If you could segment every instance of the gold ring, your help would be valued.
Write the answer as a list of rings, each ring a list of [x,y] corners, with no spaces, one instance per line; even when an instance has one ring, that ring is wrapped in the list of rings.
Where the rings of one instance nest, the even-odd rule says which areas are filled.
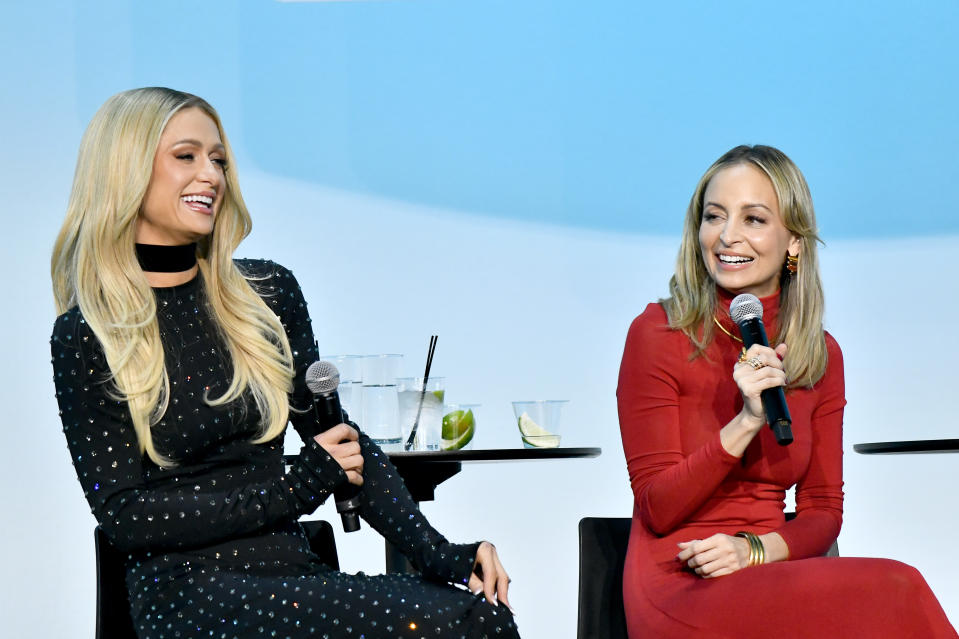
[[[754,356],[745,361],[755,370],[759,370],[767,365],[758,357]]]

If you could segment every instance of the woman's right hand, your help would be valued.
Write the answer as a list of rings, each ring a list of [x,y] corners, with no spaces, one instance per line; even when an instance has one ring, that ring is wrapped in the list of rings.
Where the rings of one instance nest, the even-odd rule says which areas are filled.
[[[705,539],[698,539],[677,543],[680,550],[676,558],[699,576],[705,578],[713,578],[731,574],[748,566],[750,551],[749,542],[742,538],[719,533]]]
[[[313,437],[315,441],[334,458],[346,474],[349,483],[359,486],[363,486],[363,459],[358,439],[359,435],[356,429],[345,423],[341,423]]]
[[[766,421],[760,393],[767,389],[786,385],[787,381],[782,362],[787,350],[786,344],[781,344],[775,348],[754,344],[745,352],[745,361],[740,361],[734,366],[733,377],[739,388],[745,403],[740,415],[758,430]]]

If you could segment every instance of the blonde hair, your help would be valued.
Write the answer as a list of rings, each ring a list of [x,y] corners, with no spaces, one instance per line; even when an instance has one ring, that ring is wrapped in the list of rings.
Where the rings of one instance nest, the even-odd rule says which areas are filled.
[[[76,306],[102,345],[111,373],[111,395],[127,401],[141,451],[161,467],[175,463],[154,446],[150,428],[166,413],[170,388],[157,321],[155,296],[135,256],[136,221],[150,181],[159,138],[170,119],[185,108],[199,108],[215,122],[226,151],[226,187],[212,234],[198,242],[197,257],[211,315],[229,351],[233,367],[233,381],[220,398],[204,398],[211,406],[224,405],[249,392],[261,416],[260,431],[253,443],[267,442],[282,433],[288,420],[288,394],[292,388],[293,365],[290,346],[279,319],[260,298],[232,260],[233,251],[251,230],[251,219],[243,201],[235,173],[233,154],[216,110],[200,97],[166,88],[152,87],[123,92],[109,98],[93,117],[81,141],[73,185],[63,225],[56,240],[51,261],[51,275],[58,314]]]
[[[824,295],[818,267],[817,246],[819,241],[812,200],[807,183],[797,166],[782,152],[772,147],[760,145],[751,146],[741,145],[730,150],[717,160],[704,174],[697,185],[688,207],[675,273],[669,281],[670,297],[662,301],[672,328],[682,330],[696,347],[695,356],[701,355],[712,340],[714,332],[712,319],[717,307],[716,287],[704,264],[699,239],[699,230],[702,220],[704,195],[710,180],[722,169],[741,164],[752,164],[769,177],[777,195],[782,220],[786,228],[800,240],[798,271],[791,277],[784,271],[780,281],[780,307],[778,331],[770,337],[772,344],[787,343],[789,348],[783,364],[791,387],[811,387],[824,375],[827,362],[827,352],[822,322],[824,310]]]

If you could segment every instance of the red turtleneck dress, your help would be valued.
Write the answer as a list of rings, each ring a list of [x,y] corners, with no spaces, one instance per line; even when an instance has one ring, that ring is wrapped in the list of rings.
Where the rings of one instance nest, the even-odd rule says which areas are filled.
[[[634,514],[624,573],[623,593],[630,637],[683,638],[819,637],[956,638],[957,634],[918,571],[902,563],[883,559],[822,557],[840,531],[842,512],[842,417],[845,403],[842,354],[836,341],[827,332],[828,363],[826,373],[813,388],[787,391],[794,441],[790,446],[779,446],[769,428],[763,428],[740,459],[725,452],[718,432],[742,409],[742,399],[731,373],[743,344],[718,331],[704,355],[691,359],[693,345],[681,331],[671,330],[663,307],[653,303],[633,322],[628,333],[617,392],[622,439],[634,498]],[[743,569],[725,577],[704,579],[687,570],[676,558],[678,542],[705,538],[716,533],[732,534],[744,530],[762,534],[777,531],[789,547],[790,560]],[[768,335],[775,335],[779,303],[778,294],[762,299]],[[796,519],[784,521],[784,491],[796,484]],[[727,315],[731,296],[720,289],[720,321],[735,336],[739,332]]]

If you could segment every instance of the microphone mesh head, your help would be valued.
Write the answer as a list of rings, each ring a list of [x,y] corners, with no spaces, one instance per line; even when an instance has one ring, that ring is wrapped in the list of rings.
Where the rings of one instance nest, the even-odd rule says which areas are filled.
[[[761,319],[763,315],[763,308],[759,299],[755,296],[751,294],[742,294],[735,297],[731,303],[730,308],[730,316],[737,325],[746,320],[756,318]]]
[[[322,394],[334,391],[338,388],[340,378],[338,370],[333,363],[325,361],[317,361],[310,365],[305,374],[305,380],[308,387],[313,394]]]

